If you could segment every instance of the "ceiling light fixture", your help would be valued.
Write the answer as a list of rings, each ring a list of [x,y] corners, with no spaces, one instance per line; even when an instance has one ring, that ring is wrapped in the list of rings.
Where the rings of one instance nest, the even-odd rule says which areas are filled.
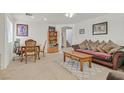
[[[64,15],[68,18],[71,18],[76,14],[72,13],[67,13]]]
[[[44,21],[47,21],[47,18],[43,18]]]

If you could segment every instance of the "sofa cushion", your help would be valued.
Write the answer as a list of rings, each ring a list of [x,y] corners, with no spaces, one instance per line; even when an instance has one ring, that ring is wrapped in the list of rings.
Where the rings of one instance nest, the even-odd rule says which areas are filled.
[[[102,49],[106,44],[106,42],[104,41],[102,41],[97,47],[96,49],[100,52],[106,52]]]
[[[86,49],[87,48],[85,44],[81,44],[80,46],[79,44],[80,49]]]
[[[112,54],[116,52],[122,48],[123,47],[118,46],[120,47],[116,47],[112,49],[107,53]]]
[[[110,44],[114,47],[119,47],[119,45],[115,44],[113,41],[109,40]]]
[[[110,57],[106,59],[99,57],[98,57],[94,55],[93,54],[93,58],[104,61],[111,63],[112,61],[112,57]]]
[[[88,43],[91,44],[94,42],[91,40],[89,40]]]
[[[107,44],[106,42],[106,45],[101,48],[107,53],[112,49],[114,48],[111,43],[110,40]]]
[[[90,50],[91,50],[91,48],[89,42],[87,42],[86,45],[87,49]]]
[[[79,45],[80,49],[84,49],[87,48],[86,45],[87,40],[84,41],[80,44]]]
[[[94,44],[94,42],[90,40],[88,42],[88,49],[91,50],[92,50],[92,48]]]
[[[105,53],[105,52],[101,47],[97,47],[96,50],[99,52]]]
[[[96,47],[100,44],[99,40],[98,40],[94,42],[94,44]]]
[[[75,51],[79,52],[89,54],[96,56],[98,58],[99,58],[107,60],[111,58],[113,56],[110,54],[104,53],[92,51],[90,50],[86,50],[78,49]]]
[[[101,48],[107,44],[105,43],[107,42],[103,41],[97,46]]]
[[[107,44],[105,46],[104,45],[102,49],[107,53],[109,53],[110,50],[116,47],[118,47],[118,45],[114,44],[110,39]]]
[[[85,49],[86,47],[87,46],[83,43],[82,43],[79,45],[80,49]]]
[[[112,58],[112,55],[110,54],[98,52],[96,52],[95,51],[94,56],[96,56],[102,59],[108,60]]]
[[[80,49],[79,45],[77,43],[76,45],[72,45],[72,47],[74,50],[79,49]]]
[[[98,40],[94,42],[90,40],[89,41],[90,50],[97,51],[97,49],[96,49],[99,44],[99,40]]]

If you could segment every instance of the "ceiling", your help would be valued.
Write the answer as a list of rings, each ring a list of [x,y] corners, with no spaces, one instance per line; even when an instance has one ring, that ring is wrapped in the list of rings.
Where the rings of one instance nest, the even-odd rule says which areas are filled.
[[[100,16],[102,16],[106,14],[107,13],[75,13],[75,15],[71,18],[67,18],[65,15],[65,13],[32,13],[33,17],[27,16],[26,17],[25,13],[13,13],[12,15],[15,19],[16,20],[26,21],[33,22],[39,22],[51,24],[69,24],[78,23],[78,22],[93,18]]]

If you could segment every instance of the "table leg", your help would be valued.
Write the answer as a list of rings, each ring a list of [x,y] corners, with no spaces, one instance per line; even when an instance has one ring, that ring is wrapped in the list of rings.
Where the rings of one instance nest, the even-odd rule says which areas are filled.
[[[66,57],[64,52],[64,63],[66,61]]]
[[[40,46],[36,47],[38,48],[38,58],[40,61]]]
[[[83,62],[80,62],[80,71],[83,71]]]
[[[40,61],[40,52],[38,52],[38,58]]]
[[[91,64],[91,60],[89,63],[89,67],[91,68],[92,67]]]
[[[23,54],[23,48],[21,48],[21,56],[20,54],[21,58],[21,63],[23,60],[23,56],[24,52]]]
[[[89,64],[90,69],[92,67],[91,62],[92,64],[92,59],[91,61],[90,59]]]
[[[23,60],[23,54],[21,54],[21,63]]]

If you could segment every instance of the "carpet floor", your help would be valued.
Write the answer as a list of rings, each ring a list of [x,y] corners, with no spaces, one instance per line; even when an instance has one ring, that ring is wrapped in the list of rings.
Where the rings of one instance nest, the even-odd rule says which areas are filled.
[[[61,53],[56,53],[54,54],[48,54],[44,57],[42,57],[42,55],[40,60],[37,60],[37,63],[33,62],[32,58],[28,58],[28,63],[26,64],[23,62],[19,62],[19,60],[14,61],[10,64],[9,65],[7,69],[3,70],[0,71],[0,79],[3,80],[77,80],[81,78],[79,78],[74,74],[70,71],[61,65],[56,62],[64,63],[63,62],[63,54]],[[91,78],[86,78],[84,79],[97,80],[105,80],[106,78],[106,77],[111,70],[112,69],[106,68],[108,67],[103,67],[102,71],[100,69],[100,72],[95,74],[91,76],[89,77]],[[102,69],[102,66],[100,66],[101,67]]]
[[[5,80],[74,80],[78,79],[69,72],[65,69],[64,69],[59,65],[53,62],[52,60],[52,58],[53,60],[52,55],[57,58],[57,55],[59,54],[53,54],[49,55],[46,55],[46,57],[41,57],[41,58],[39,61],[38,59],[36,63],[32,61],[32,58],[30,58],[28,59],[28,63],[26,64],[23,62],[15,61],[10,64],[7,69],[3,70],[0,71],[0,79]]]

